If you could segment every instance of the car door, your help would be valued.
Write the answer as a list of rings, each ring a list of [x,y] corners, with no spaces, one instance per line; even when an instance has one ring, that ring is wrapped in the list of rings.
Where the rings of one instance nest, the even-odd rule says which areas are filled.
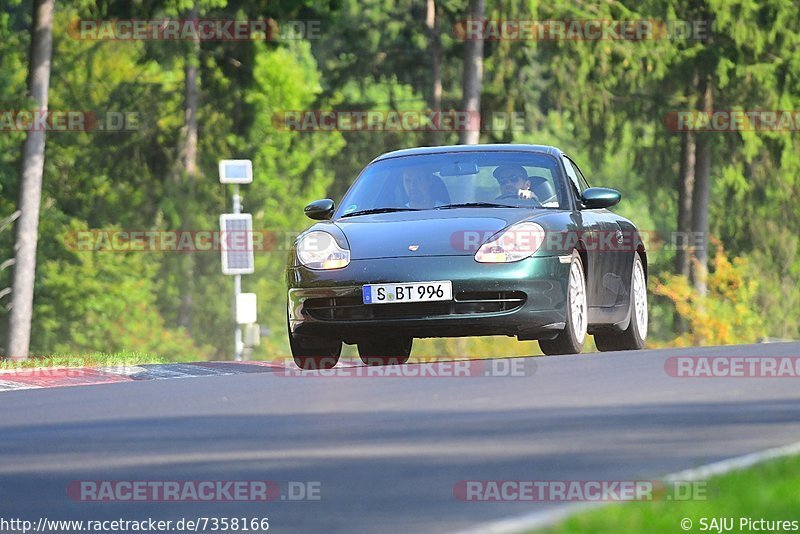
[[[601,230],[599,216],[592,210],[583,209],[580,194],[581,188],[578,176],[571,162],[567,156],[561,156],[565,168],[570,195],[574,198],[577,209],[576,215],[580,225],[580,236],[587,245],[586,255],[587,263],[584,267],[587,274],[587,303],[589,307],[597,307],[602,300],[602,288],[598,281],[602,279],[595,275],[603,270],[601,255],[589,244],[597,238]]]
[[[593,264],[595,268],[592,277],[595,283],[594,300],[589,301],[591,306],[606,307],[614,306],[625,300],[627,293],[626,287],[619,274],[621,270],[621,252],[622,232],[611,212],[606,209],[588,209],[581,204],[579,194],[579,204],[584,217],[592,221],[593,231],[586,245],[594,252],[595,260]],[[569,157],[564,156],[565,164],[572,172],[571,179],[575,180],[578,191],[582,192],[589,187],[588,182],[578,166]]]

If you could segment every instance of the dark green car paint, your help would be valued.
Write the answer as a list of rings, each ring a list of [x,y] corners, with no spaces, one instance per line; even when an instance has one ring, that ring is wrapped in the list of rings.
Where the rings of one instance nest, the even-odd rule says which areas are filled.
[[[569,265],[566,261],[574,249],[580,250],[586,276],[589,311],[589,331],[608,328],[627,328],[629,320],[630,281],[634,254],[639,252],[646,270],[645,248],[632,222],[599,206],[610,206],[619,201],[619,193],[611,189],[589,188],[579,197],[564,166],[564,155],[557,148],[528,145],[477,145],[470,146],[411,149],[385,155],[375,160],[429,153],[481,151],[512,151],[544,153],[560,159],[558,186],[573,191],[566,209],[490,208],[464,208],[384,213],[343,218],[338,207],[332,219],[316,223],[306,231],[323,230],[333,235],[340,245],[352,251],[349,266],[333,270],[311,270],[299,264],[294,247],[290,253],[287,271],[289,329],[295,335],[322,336],[353,343],[362,336],[382,333],[415,337],[437,337],[483,335],[512,335],[523,339],[552,338],[564,327],[566,312],[566,293]],[[437,313],[422,311],[416,316],[393,316],[390,310],[380,317],[329,320],[315,316],[306,309],[307,300],[335,298],[352,306],[361,298],[361,287],[366,284],[452,280],[454,301],[448,304],[438,304]],[[554,239],[540,248],[533,256],[514,263],[488,264],[473,259],[477,247],[467,247],[455,237],[465,232],[477,232],[486,237],[522,220],[536,222]],[[459,295],[494,292],[525,294],[524,303],[513,310],[472,313],[452,313],[459,305]],[[628,236],[628,244],[621,250],[593,250],[588,244],[593,236],[621,235]],[[315,213],[332,208],[327,201],[317,201],[310,210]],[[411,304],[362,305],[400,308]]]

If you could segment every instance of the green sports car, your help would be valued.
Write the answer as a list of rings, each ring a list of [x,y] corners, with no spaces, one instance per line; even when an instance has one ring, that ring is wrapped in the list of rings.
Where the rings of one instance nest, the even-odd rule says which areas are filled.
[[[384,154],[367,165],[337,207],[330,198],[313,202],[305,208],[306,215],[317,222],[294,240],[286,273],[288,289],[288,334],[294,360],[302,369],[327,369],[337,364],[343,343],[356,344],[364,364],[379,365],[407,362],[414,338],[461,336],[508,335],[523,340],[537,339],[544,354],[580,353],[589,333],[600,350],[642,349],[647,333],[647,259],[644,244],[633,222],[606,209],[620,202],[619,191],[590,186],[576,164],[556,147],[532,145],[473,145],[407,149]]]

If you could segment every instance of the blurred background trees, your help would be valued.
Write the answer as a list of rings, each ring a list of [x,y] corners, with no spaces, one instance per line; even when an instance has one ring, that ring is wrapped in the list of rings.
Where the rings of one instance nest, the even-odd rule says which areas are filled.
[[[706,232],[717,240],[705,251],[684,253],[669,242],[651,244],[652,342],[658,345],[757,341],[761,337],[800,338],[800,236],[800,154],[797,131],[675,132],[665,118],[678,110],[800,110],[800,22],[796,6],[781,1],[675,0],[521,3],[504,0],[377,0],[295,1],[171,0],[161,2],[83,0],[56,3],[49,109],[137,112],[137,128],[130,131],[48,133],[43,185],[31,352],[38,353],[123,349],[156,352],[167,357],[223,358],[231,355],[230,280],[220,274],[218,252],[177,253],[85,252],[69,247],[65,235],[80,229],[215,230],[218,214],[229,211],[228,191],[217,182],[216,165],[219,158],[253,158],[256,180],[245,189],[245,210],[253,214],[255,228],[277,235],[276,250],[256,255],[256,274],[244,278],[244,289],[259,294],[259,319],[267,334],[255,357],[286,355],[284,269],[286,238],[308,226],[301,207],[318,197],[340,198],[366,163],[384,151],[414,146],[458,143],[459,132],[404,131],[302,132],[283,129],[274,115],[286,110],[459,110],[477,79],[465,65],[479,47],[462,36],[463,22],[482,9],[491,20],[703,20],[712,23],[706,39],[606,40],[486,40],[481,51],[480,107],[484,120],[478,141],[556,144],[571,153],[593,184],[619,188],[624,198],[617,210],[648,232]],[[73,39],[68,26],[78,19],[193,17],[319,21],[315,38],[259,41],[98,41]],[[6,0],[0,18],[0,110],[31,109],[26,90],[33,0]],[[24,131],[1,131],[0,136],[0,219],[17,210]],[[537,345],[492,340],[424,341],[414,352],[421,355],[531,353]],[[0,229],[1,263],[13,254],[14,233]],[[0,338],[7,339],[7,294],[0,301]],[[11,269],[0,270],[0,290],[11,284]],[[499,113],[516,114],[523,122],[496,122]]]

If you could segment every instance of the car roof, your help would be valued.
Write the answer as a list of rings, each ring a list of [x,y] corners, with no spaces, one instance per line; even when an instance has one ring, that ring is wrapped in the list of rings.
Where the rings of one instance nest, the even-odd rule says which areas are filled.
[[[461,152],[484,152],[491,151],[502,152],[533,152],[550,154],[557,157],[564,153],[561,150],[553,146],[543,145],[519,144],[476,144],[472,145],[458,145],[412,148],[399,150],[386,153],[375,158],[371,163],[391,158],[416,155],[420,155]]]

